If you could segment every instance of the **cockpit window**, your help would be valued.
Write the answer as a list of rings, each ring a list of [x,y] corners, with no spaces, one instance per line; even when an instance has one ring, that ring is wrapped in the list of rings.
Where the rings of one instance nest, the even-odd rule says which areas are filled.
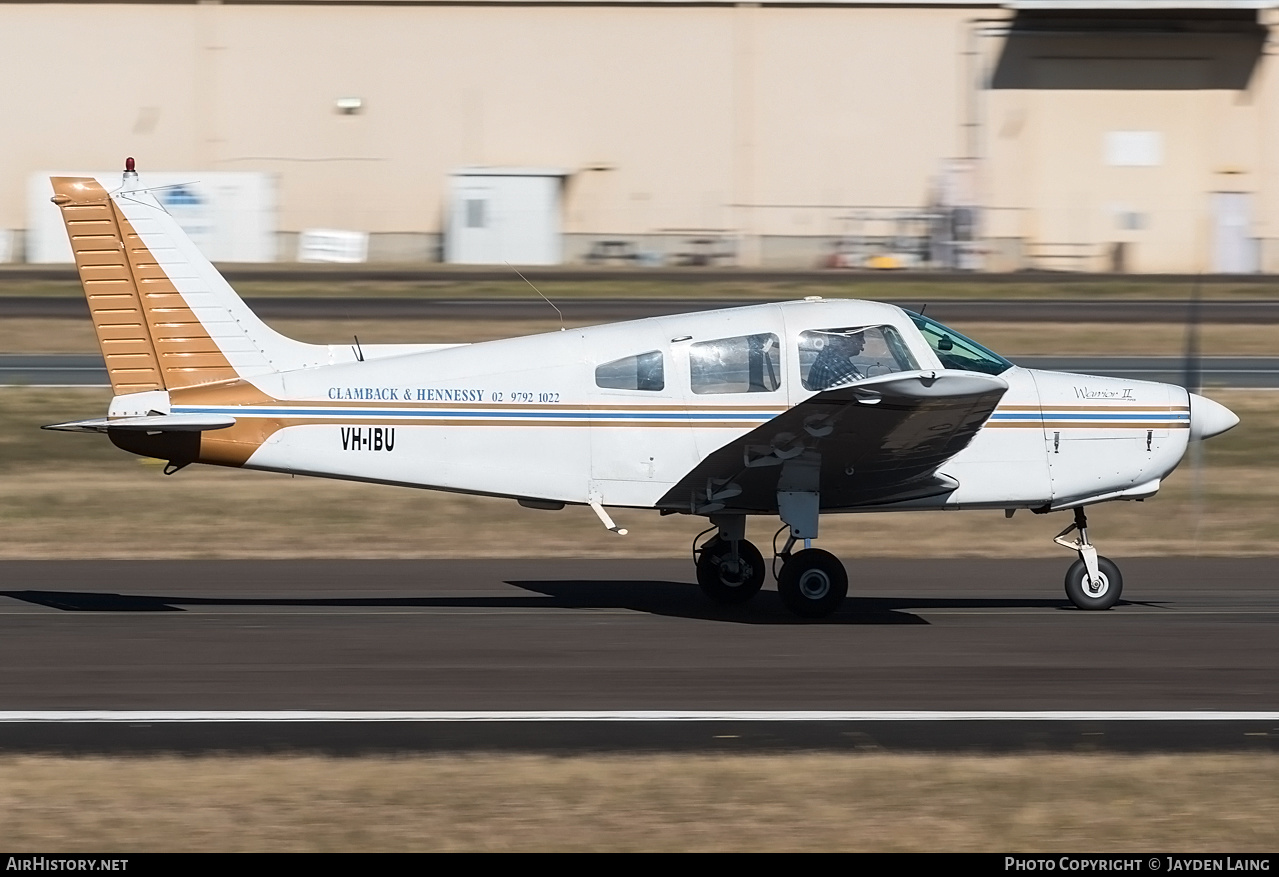
[[[780,346],[776,335],[769,333],[728,338],[694,344],[689,348],[691,388],[695,394],[770,392],[780,388]]]
[[[651,351],[639,355],[627,357],[597,366],[595,373],[596,385],[601,388],[612,389],[652,391],[660,391],[664,389],[664,369],[663,356],[660,351]]]
[[[856,380],[899,371],[917,369],[918,365],[896,330],[889,325],[807,330],[799,336],[799,360],[802,383],[807,390],[821,390]]]
[[[1012,363],[973,341],[935,321],[919,314],[908,312],[912,320],[919,329],[945,368],[979,372],[996,375],[1012,367]]]

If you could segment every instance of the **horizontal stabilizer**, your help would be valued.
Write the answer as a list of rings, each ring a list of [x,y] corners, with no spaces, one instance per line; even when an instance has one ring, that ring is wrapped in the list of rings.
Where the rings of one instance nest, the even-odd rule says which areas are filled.
[[[91,432],[104,433],[110,430],[153,432],[195,432],[227,428],[235,424],[235,418],[224,415],[198,414],[152,414],[154,415],[111,418],[101,418],[48,425],[42,429],[76,432]]]

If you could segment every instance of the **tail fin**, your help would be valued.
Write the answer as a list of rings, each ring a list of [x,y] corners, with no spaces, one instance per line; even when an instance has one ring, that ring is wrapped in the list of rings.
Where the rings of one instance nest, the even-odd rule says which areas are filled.
[[[293,341],[269,328],[257,318],[149,191],[139,187],[131,166],[121,187],[112,193],[95,178],[53,177],[54,201],[60,208],[115,395],[166,390],[302,368],[323,361],[322,347]]]

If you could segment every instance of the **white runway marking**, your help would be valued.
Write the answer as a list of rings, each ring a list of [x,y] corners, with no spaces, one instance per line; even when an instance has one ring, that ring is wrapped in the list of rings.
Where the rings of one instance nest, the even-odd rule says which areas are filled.
[[[291,710],[242,711],[128,710],[55,710],[51,711],[0,711],[0,723],[115,723],[138,724],[184,723],[243,723],[480,722],[694,722],[717,721],[788,722],[837,722],[868,721],[891,722],[1006,721],[1102,721],[1203,722],[1236,721],[1279,722],[1279,711],[977,711],[899,710],[871,711],[715,710],[461,711],[325,711]]]

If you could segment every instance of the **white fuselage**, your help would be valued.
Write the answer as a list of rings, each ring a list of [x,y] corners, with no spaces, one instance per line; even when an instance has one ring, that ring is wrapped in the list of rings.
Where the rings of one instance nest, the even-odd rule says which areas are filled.
[[[891,305],[857,301],[822,300],[781,303],[642,320],[489,342],[405,352],[366,348],[366,359],[256,376],[247,380],[273,402],[185,405],[175,396],[172,413],[230,414],[238,421],[257,419],[276,425],[243,465],[249,468],[556,502],[654,508],[680,479],[711,453],[816,394],[801,383],[800,332],[834,327],[875,325],[895,328],[920,370],[942,370],[945,366],[907,313]],[[1013,368],[999,375],[1009,386],[998,407],[970,444],[938,470],[959,484],[951,493],[874,508],[1067,507],[1093,501],[1150,496],[1183,456],[1189,432],[1189,396],[1183,388],[1164,384]],[[698,343],[743,336],[777,338],[779,370],[761,389],[708,384],[701,376]],[[660,379],[638,378],[635,386],[601,386],[600,366],[660,361]]]

